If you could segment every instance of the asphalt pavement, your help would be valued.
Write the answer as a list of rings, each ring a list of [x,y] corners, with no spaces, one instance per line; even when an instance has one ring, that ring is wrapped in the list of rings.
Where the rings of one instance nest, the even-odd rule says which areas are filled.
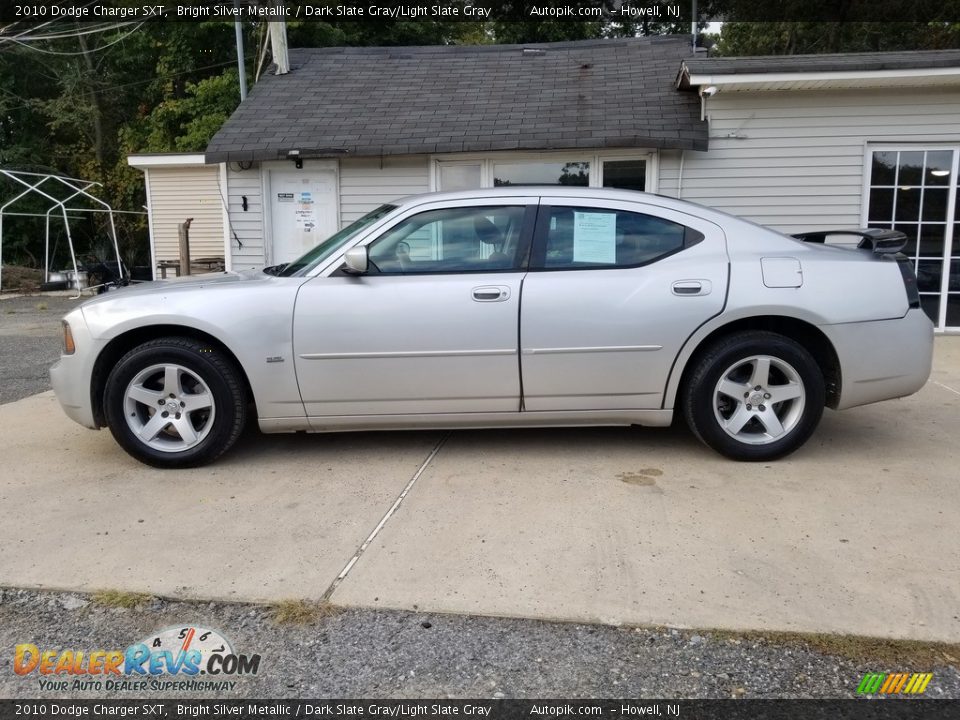
[[[62,341],[60,319],[81,301],[59,295],[31,295],[27,296],[8,296],[0,298],[0,404],[11,402],[50,389],[48,369],[57,359]]]

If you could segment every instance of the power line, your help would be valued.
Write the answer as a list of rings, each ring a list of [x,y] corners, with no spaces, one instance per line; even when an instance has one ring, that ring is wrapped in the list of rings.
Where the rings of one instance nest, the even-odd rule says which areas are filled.
[[[11,37],[6,37],[5,34],[12,28],[18,25],[22,25],[24,21],[16,21],[0,29],[0,40],[15,41],[23,37],[25,41],[33,40],[62,39],[98,32],[98,30],[87,30],[82,32],[62,31],[51,36],[31,36],[24,38],[30,33],[41,29],[61,20],[67,21],[71,18],[53,18],[34,27],[30,27]],[[222,0],[198,0],[200,5],[207,6],[214,6],[219,4]],[[169,9],[149,17],[153,19],[173,15],[173,9]],[[96,4],[102,0],[91,0],[78,9],[86,9]],[[117,28],[137,21],[131,20],[125,23],[118,23]]]
[[[141,21],[130,31],[109,43],[91,49],[86,51],[72,52],[62,52],[43,49],[12,38],[10,40],[15,43],[29,49],[46,54],[61,56],[76,56],[85,55],[103,50],[112,46],[120,42],[128,37],[138,30],[146,21]]]
[[[73,30],[69,32],[63,32],[45,35],[31,35],[22,40],[17,40],[23,35],[18,35],[17,38],[7,38],[0,36],[0,43],[5,42],[14,42],[19,44],[23,44],[28,41],[51,41],[55,40],[68,39],[85,35],[111,31],[126,27],[136,21],[132,21],[124,23],[105,24],[84,30]]]
[[[14,40],[27,34],[32,30],[38,30],[51,24],[58,21],[61,18],[54,18],[34,27],[29,28],[10,38]],[[100,0],[91,0],[80,9],[88,8],[97,3]],[[16,22],[4,28],[4,31],[17,24]],[[2,34],[1,30],[0,34]]]

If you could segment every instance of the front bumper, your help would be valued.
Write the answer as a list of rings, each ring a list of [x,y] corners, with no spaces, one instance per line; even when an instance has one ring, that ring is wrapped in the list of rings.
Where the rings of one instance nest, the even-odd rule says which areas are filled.
[[[910,395],[922,388],[927,381],[931,372],[933,348],[933,324],[921,309],[910,309],[903,318],[878,321],[829,325],[820,328],[828,337],[836,350],[841,368],[841,394],[837,410]]]
[[[91,397],[91,382],[93,366],[96,355],[94,343],[80,309],[76,309],[64,318],[70,325],[77,351],[70,355],[63,355],[50,369],[51,383],[56,396],[66,415],[79,424],[92,429],[98,429],[94,416]]]

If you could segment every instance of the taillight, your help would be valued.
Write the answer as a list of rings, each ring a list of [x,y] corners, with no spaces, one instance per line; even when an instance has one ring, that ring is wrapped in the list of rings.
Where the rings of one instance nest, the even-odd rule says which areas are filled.
[[[74,354],[76,349],[70,325],[65,321],[63,321],[63,355],[70,355]]]
[[[903,280],[910,308],[920,308],[920,297],[917,284],[917,278],[913,266],[913,261],[909,258],[903,256],[896,258]]]

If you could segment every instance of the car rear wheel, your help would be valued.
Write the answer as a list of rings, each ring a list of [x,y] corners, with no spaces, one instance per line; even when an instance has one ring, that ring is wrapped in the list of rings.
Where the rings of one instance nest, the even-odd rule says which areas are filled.
[[[240,374],[231,360],[215,347],[189,338],[168,337],[147,342],[129,351],[117,364],[108,377],[104,400],[107,422],[115,439],[133,457],[155,467],[174,468],[198,466],[211,462],[228,450],[240,435],[246,420],[246,390]]]
[[[785,456],[803,445],[815,429],[822,415],[825,399],[824,379],[819,366],[807,350],[791,339],[771,332],[751,331],[728,336],[711,346],[696,362],[689,377],[682,399],[682,409],[689,426],[702,441],[725,456],[739,460],[769,460]]]

